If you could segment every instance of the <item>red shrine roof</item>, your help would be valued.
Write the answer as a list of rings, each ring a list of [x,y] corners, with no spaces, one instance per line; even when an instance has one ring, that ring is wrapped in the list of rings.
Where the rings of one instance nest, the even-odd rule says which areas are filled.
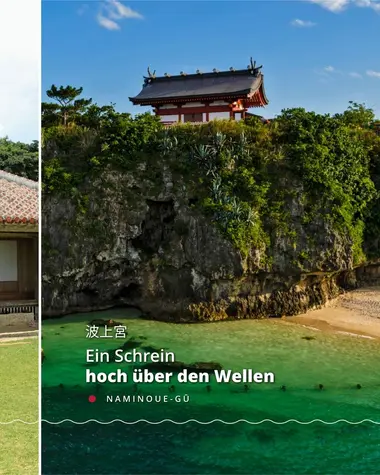
[[[37,224],[38,220],[38,183],[0,170],[0,224]]]
[[[188,101],[231,99],[247,99],[249,106],[264,106],[268,104],[268,100],[265,93],[264,86],[264,76],[260,71],[261,67],[257,68],[251,61],[251,65],[248,69],[242,70],[232,70],[219,72],[215,70],[213,72],[205,73],[188,74],[182,73],[182,75],[157,77],[148,70],[150,76],[145,78],[145,82],[142,90],[137,96],[129,98],[134,105],[148,105],[180,102],[184,99]]]

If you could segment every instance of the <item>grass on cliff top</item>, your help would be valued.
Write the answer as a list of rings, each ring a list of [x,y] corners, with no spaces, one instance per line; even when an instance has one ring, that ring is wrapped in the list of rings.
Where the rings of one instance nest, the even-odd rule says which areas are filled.
[[[9,341],[0,341],[0,379],[1,383],[0,400],[0,475],[7,475],[38,474],[38,443],[39,439],[38,408],[39,392],[38,379],[39,359],[38,338],[30,338],[21,340]],[[3,424],[19,418],[26,422],[33,422],[33,424],[26,424],[19,422],[5,425]]]

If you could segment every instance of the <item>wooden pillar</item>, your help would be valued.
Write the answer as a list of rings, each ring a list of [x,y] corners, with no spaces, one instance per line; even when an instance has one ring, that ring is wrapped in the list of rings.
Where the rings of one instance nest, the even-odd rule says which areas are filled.
[[[34,270],[35,268],[34,275],[35,279],[34,286],[34,297],[37,301],[39,297],[39,260],[38,237],[34,237],[36,238],[33,238],[33,250]]]
[[[181,123],[182,123],[182,114],[179,112],[178,113],[178,122]],[[184,104],[178,103],[177,106],[177,111],[182,111],[181,110],[181,109],[183,105]]]
[[[234,106],[233,102],[229,104],[230,112],[229,110],[230,114],[229,114],[230,116],[230,120],[234,120],[234,109],[233,111]]]
[[[210,106],[210,102],[203,102],[203,103],[205,107],[206,122],[209,122],[210,120],[209,114],[210,114],[209,108]],[[203,115],[202,117],[202,122],[203,120]]]

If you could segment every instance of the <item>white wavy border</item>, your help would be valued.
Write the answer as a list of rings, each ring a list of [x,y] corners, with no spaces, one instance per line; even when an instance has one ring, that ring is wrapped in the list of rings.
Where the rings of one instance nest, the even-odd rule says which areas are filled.
[[[256,422],[243,419],[228,422],[220,419],[216,419],[209,421],[199,421],[195,419],[190,419],[182,422],[169,419],[164,419],[160,421],[149,421],[145,419],[140,419],[136,421],[125,421],[120,419],[116,419],[109,421],[99,421],[95,419],[90,419],[86,421],[76,421],[69,419],[65,419],[55,422],[44,419],[40,420],[51,425],[59,425],[66,422],[69,422],[76,425],[84,425],[91,422],[95,422],[101,425],[109,425],[118,422],[127,425],[135,425],[143,422],[152,425],[159,425],[166,422],[169,422],[176,425],[184,425],[193,422],[202,425],[209,425],[218,422],[228,425],[235,425],[239,423],[245,423],[251,425],[259,425],[268,422],[277,425],[284,425],[293,422],[302,425],[309,425],[318,422],[328,425],[332,425],[343,422],[352,425],[358,425],[367,422],[377,425],[380,425],[380,421],[374,421],[370,419],[364,419],[360,421],[351,421],[344,419],[339,419],[335,421],[324,421],[320,419],[314,419],[310,421],[299,421],[295,419],[291,419],[284,421],[274,421],[270,419],[265,419]],[[28,425],[38,424],[41,421],[28,422],[20,419],[16,419],[8,422],[0,422],[0,425],[9,425],[18,422]]]

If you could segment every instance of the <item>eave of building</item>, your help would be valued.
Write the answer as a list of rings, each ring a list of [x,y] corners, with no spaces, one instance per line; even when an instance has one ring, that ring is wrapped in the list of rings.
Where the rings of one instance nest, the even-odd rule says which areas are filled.
[[[155,98],[143,99],[129,98],[134,105],[147,106],[155,107],[160,105],[169,104],[182,104],[185,102],[205,102],[207,103],[220,100],[233,101],[240,99],[249,103],[249,107],[263,107],[269,104],[269,102],[266,96],[263,84],[255,91],[247,90],[235,92],[231,94],[196,95],[176,97]]]
[[[38,225],[37,223],[31,224],[32,223],[23,224],[19,224],[3,222],[0,221],[0,237],[8,237],[4,235],[7,233],[30,233],[34,234],[38,233]]]
[[[166,97],[161,99],[159,98],[153,98],[137,100],[134,98],[130,98],[130,99],[134,105],[141,105],[164,104],[174,103],[195,102],[209,102],[219,100],[232,100],[244,98],[248,97],[250,90],[227,95],[226,94],[202,95],[196,95],[188,96],[184,95],[179,97]]]
[[[13,216],[0,216],[0,224],[4,224],[6,225],[11,224],[24,226],[22,225],[37,225],[39,221],[34,218],[30,218]]]

